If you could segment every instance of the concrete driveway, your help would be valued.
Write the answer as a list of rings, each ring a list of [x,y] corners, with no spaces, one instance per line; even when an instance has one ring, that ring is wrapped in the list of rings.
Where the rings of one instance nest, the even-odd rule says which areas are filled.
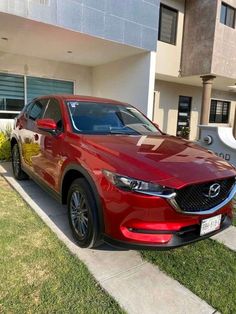
[[[162,272],[155,266],[143,261],[137,251],[127,250],[119,250],[105,244],[98,249],[94,250],[88,249],[80,249],[73,240],[67,218],[66,207],[59,204],[31,180],[23,181],[17,181],[13,178],[10,163],[0,163],[0,172],[5,178],[41,218],[57,235],[60,240],[62,240],[72,253],[85,263],[90,271],[99,283],[110,295],[114,297],[123,309],[130,313],[140,314],[153,313],[161,313],[176,314],[189,313],[193,314],[206,313],[215,313],[214,309],[187,289],[171,278]]]

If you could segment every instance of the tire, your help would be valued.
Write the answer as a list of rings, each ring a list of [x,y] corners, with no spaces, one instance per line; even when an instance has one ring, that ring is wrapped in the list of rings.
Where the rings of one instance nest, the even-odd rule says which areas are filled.
[[[18,180],[24,180],[28,179],[28,175],[22,170],[21,165],[21,158],[19,150],[18,144],[14,144],[14,145],[12,149],[12,168],[14,177]]]
[[[74,181],[70,187],[68,194],[67,200],[68,212],[68,218],[70,226],[71,227],[73,236],[80,247],[85,248],[94,248],[98,246],[102,243],[101,238],[100,240],[101,234],[99,228],[97,216],[97,208],[93,193],[92,192],[90,186],[85,179],[79,178]]]

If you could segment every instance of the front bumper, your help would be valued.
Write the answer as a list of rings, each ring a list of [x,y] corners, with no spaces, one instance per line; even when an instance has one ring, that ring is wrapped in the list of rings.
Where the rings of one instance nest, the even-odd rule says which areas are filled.
[[[144,249],[151,250],[149,249],[158,250],[167,250],[179,247],[205,239],[210,237],[228,228],[232,224],[232,220],[229,216],[225,215],[222,220],[220,229],[203,236],[200,236],[200,226],[192,226],[184,232],[184,230],[176,231],[165,231],[171,234],[171,239],[166,243],[162,244],[158,243],[148,243],[128,242],[114,239],[104,234],[104,241],[109,244],[118,248],[133,249],[137,250]]]
[[[117,188],[105,180],[102,185],[103,188],[100,194],[102,202],[104,221],[104,237],[105,241],[116,246],[131,248],[143,248],[168,249],[185,245],[203,239],[207,238],[217,233],[231,225],[233,214],[233,210],[232,201],[222,204],[213,212],[200,212],[186,213],[178,211],[168,200],[157,196],[134,193],[123,191]],[[222,215],[221,225],[220,229],[204,236],[200,236],[201,221],[204,219],[210,218],[217,215]]]

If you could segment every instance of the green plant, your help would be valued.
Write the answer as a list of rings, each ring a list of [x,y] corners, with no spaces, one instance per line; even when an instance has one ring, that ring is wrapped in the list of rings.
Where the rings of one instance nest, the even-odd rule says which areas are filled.
[[[5,130],[4,131],[0,131],[0,160],[4,160],[9,161],[11,157],[10,137],[11,131],[11,127],[7,126]]]
[[[186,126],[182,127],[181,131],[180,132],[180,136],[186,139],[190,138],[189,137],[190,132],[190,128],[188,127],[184,127]]]
[[[4,131],[3,131],[7,137],[9,139],[10,139],[12,131],[12,127],[11,124],[7,124]]]

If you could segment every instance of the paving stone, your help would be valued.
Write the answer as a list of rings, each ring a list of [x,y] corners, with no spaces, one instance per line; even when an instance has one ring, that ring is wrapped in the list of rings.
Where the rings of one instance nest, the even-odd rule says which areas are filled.
[[[213,239],[221,243],[222,243],[229,248],[234,251],[236,251],[236,229],[233,225],[225,230],[214,236],[211,238]]]

